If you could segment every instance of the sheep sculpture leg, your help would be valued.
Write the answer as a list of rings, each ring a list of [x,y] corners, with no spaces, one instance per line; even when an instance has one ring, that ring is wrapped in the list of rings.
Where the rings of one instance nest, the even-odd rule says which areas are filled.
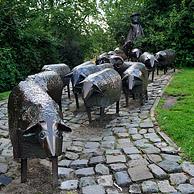
[[[76,93],[74,93],[75,98],[76,102],[76,108],[79,109],[79,105],[78,94]]]
[[[152,83],[154,79],[154,74],[155,70],[154,68],[152,71]]]
[[[88,116],[89,122],[90,124],[92,122],[91,113],[91,109],[87,106],[85,102],[84,102],[86,110]]]
[[[157,66],[157,75],[159,75],[159,68]]]
[[[126,106],[127,108],[129,104],[129,98],[127,93],[125,93]]]
[[[145,99],[148,100],[148,93],[146,89],[145,94]]]
[[[164,74],[166,74],[167,70],[166,66],[165,68],[164,66]]]
[[[68,96],[69,100],[71,98],[70,95],[70,85],[68,83],[67,88]]]
[[[174,73],[176,70],[176,66],[174,64]]]
[[[116,113],[119,114],[119,101],[117,101],[116,104]]]
[[[142,91],[138,94],[139,96],[140,105],[144,105],[144,102],[145,100],[143,91]]]
[[[53,182],[53,186],[54,188],[58,186],[58,157],[56,156],[51,158],[52,162],[52,170]]]
[[[27,180],[27,158],[23,159],[21,159],[21,183],[25,183]]]
[[[105,114],[104,113],[105,108],[104,107],[100,107],[100,115],[101,117]]]

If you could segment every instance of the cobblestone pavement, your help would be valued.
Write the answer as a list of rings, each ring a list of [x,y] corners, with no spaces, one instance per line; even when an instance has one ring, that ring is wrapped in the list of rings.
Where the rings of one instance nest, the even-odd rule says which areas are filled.
[[[153,112],[155,106],[165,87],[173,75],[170,73],[157,77],[153,83],[150,83],[148,88],[149,94],[149,101],[145,105],[140,107],[131,99],[131,106],[126,108],[123,96],[121,102],[121,107],[119,115],[115,115],[115,105],[106,109],[106,114],[103,119],[100,119],[98,114],[94,114],[100,111],[95,110],[92,116],[94,120],[93,124],[89,125],[83,105],[79,112],[75,112],[75,103],[73,99],[69,101],[64,95],[63,105],[64,119],[68,125],[72,127],[73,131],[68,137],[64,137],[63,154],[59,159],[59,176],[60,188],[65,194],[68,189],[74,193],[92,194],[145,193],[194,193],[194,165],[188,161],[184,161],[179,154],[179,148],[161,131],[154,117]],[[17,169],[19,165],[12,160],[12,149],[9,138],[7,120],[7,101],[1,101],[0,107],[0,185],[5,185],[12,181],[9,177],[14,177],[19,176]],[[40,160],[43,165],[48,164],[47,160]]]

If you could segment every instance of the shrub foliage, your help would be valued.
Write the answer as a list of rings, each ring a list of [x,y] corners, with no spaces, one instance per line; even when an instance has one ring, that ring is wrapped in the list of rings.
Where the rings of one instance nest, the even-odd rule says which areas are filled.
[[[141,12],[142,24],[146,35],[141,39],[135,42],[135,46],[154,53],[160,50],[171,48],[175,50],[177,54],[177,64],[184,66],[193,66],[193,33],[193,0],[170,0],[166,1],[160,0],[102,0],[95,1],[91,0],[86,1],[76,0],[43,0],[39,1],[31,0],[0,0],[0,68],[1,73],[0,82],[0,92],[11,89],[17,83],[28,75],[40,71],[41,67],[46,64],[57,63],[65,63],[71,67],[80,64],[84,60],[93,58],[100,53],[111,50],[119,45],[123,44],[125,38],[128,32],[130,24],[130,15],[134,12]]]

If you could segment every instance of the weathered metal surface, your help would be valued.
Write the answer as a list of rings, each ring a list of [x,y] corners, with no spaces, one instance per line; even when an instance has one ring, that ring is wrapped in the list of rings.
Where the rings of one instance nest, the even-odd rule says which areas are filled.
[[[142,81],[143,84],[145,88],[147,88],[148,82],[148,73],[144,64],[139,62],[130,62],[131,66],[123,73],[123,78],[124,78],[128,77],[129,83],[129,89],[132,89],[135,85],[134,78],[137,78]]]
[[[105,52],[106,53],[103,53],[97,57],[96,61],[96,65],[97,65],[105,63],[109,63],[110,62],[109,58],[109,54]]]
[[[72,80],[72,84],[74,88],[75,89],[79,88],[79,86],[80,82],[84,80],[87,76],[100,70],[100,68],[94,64],[87,64],[89,65],[77,67],[76,69],[73,69]]]
[[[114,69],[113,64],[109,63],[104,63],[99,65],[98,66],[100,70],[102,70],[108,68],[112,68],[113,70],[113,67]]]
[[[23,183],[27,181],[27,158],[23,159],[22,157],[21,162],[21,183]]]
[[[64,85],[64,87],[68,85],[69,85],[70,78],[66,77],[67,74],[70,73],[70,69],[68,65],[64,64],[48,64],[50,65],[45,65],[43,66],[42,71],[47,71],[51,70],[56,72],[57,73],[58,73],[62,80]]]
[[[82,85],[81,81],[82,81],[89,75],[98,71],[100,71],[100,67],[99,67],[96,65],[90,62],[86,62],[85,64],[80,64],[82,65],[77,66],[72,70],[71,77],[71,82],[72,82],[74,97],[75,95],[76,105],[77,109],[79,109],[79,104],[78,95],[81,94],[82,90]]]
[[[106,107],[114,103],[115,102],[119,101],[121,94],[121,90],[122,84],[120,75],[113,69],[108,68],[103,70],[96,73],[90,75],[86,78],[84,79],[83,84],[83,98],[87,107],[99,106],[100,107]]]
[[[58,186],[58,157],[56,156],[52,157],[51,156],[52,164],[52,168],[53,182],[53,186],[56,187]]]
[[[108,63],[104,63],[99,65],[89,64],[85,66],[80,66],[76,68],[76,69],[72,71],[72,75],[71,79],[73,87],[73,91],[75,96],[76,102],[76,106],[78,110],[79,108],[79,104],[78,95],[82,93],[82,85],[83,87],[82,81],[88,76],[92,74],[102,70],[106,68],[113,68],[112,64]]]
[[[141,104],[143,104],[143,101],[147,98],[147,94],[148,76],[148,72],[144,64],[143,63],[135,62],[131,62],[131,67],[128,68],[123,74],[122,80],[123,90],[126,97],[126,103],[128,106],[128,96],[132,95],[134,99],[136,98],[140,98]]]
[[[124,62],[124,61],[120,56],[114,55],[110,57],[110,61],[114,68],[120,75],[121,76],[122,76],[124,71],[131,66],[130,62]]]
[[[164,69],[164,73],[168,72],[167,71],[167,68],[173,67],[175,72],[174,60],[175,62],[175,51],[171,49],[167,49],[167,50],[160,51],[155,54],[155,56],[158,61],[157,68]]]
[[[149,73],[152,72],[152,82],[154,79],[154,73],[158,62],[156,58],[153,54],[146,52],[145,52],[140,56],[139,61],[145,64],[146,68],[147,68]]]
[[[136,48],[135,48],[131,50],[130,57],[132,61],[137,62],[139,58],[142,54],[142,51],[140,49]]]
[[[28,76],[26,80],[28,81],[32,81],[39,85],[45,92],[47,92],[50,97],[59,105],[60,109],[62,108],[61,105],[61,101],[63,86],[63,81],[62,81],[60,76],[56,72],[52,71],[48,70],[50,71],[46,71],[38,73],[34,75]]]
[[[21,81],[19,85],[14,88],[10,94],[8,102],[8,108],[9,128],[10,136],[13,147],[13,152],[14,158],[44,158],[54,156],[59,156],[62,152],[62,138],[63,140],[62,132],[69,132],[72,130],[64,124],[61,117],[61,113],[58,106],[46,92],[39,86],[32,81]]]
[[[146,52],[145,52],[140,56],[139,61],[145,64],[145,65],[148,70],[151,69],[155,68],[157,60],[153,54]]]

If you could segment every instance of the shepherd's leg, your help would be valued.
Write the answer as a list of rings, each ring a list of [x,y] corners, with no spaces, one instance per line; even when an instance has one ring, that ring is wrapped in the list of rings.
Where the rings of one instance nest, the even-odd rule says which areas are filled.
[[[52,160],[52,169],[53,183],[53,187],[57,187],[58,185],[58,158],[59,157],[55,156],[51,158]]]
[[[21,183],[23,183],[27,181],[27,158],[23,159],[21,159]]]

